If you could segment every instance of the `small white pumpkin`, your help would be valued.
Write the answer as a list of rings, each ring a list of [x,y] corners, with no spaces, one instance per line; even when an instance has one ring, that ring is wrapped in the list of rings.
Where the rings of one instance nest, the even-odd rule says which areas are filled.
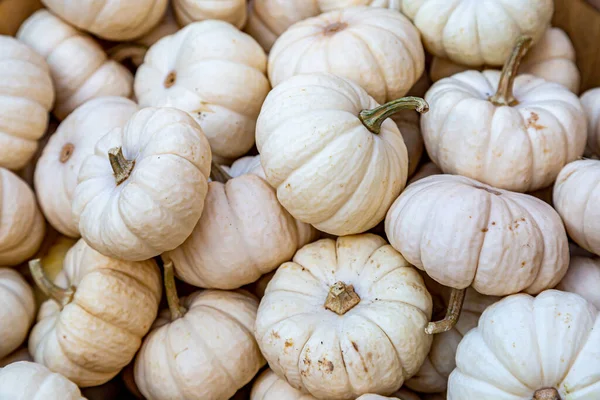
[[[91,33],[104,39],[116,41],[122,41],[139,37],[151,30],[154,26],[158,24],[164,14],[168,4],[168,0],[42,0],[42,3],[56,15],[70,24],[80,29]]]
[[[141,345],[141,339],[147,333],[156,317],[161,296],[161,282],[159,269],[153,260],[139,262],[121,261],[105,257],[88,246],[83,240],[79,240],[68,252],[63,264],[63,269],[53,283],[46,278],[38,260],[30,261],[30,269],[37,284],[51,299],[42,304],[37,317],[37,323],[29,336],[29,350],[35,361],[68,378],[81,387],[97,386],[108,381],[130,362]]]
[[[520,35],[531,36],[535,43],[541,38],[549,25],[554,11],[554,0],[535,0],[511,2],[500,0],[490,0],[483,2],[474,2],[470,0],[403,0],[402,10],[414,23],[421,33],[424,44],[428,51],[436,56],[446,58],[463,65],[476,66],[484,65],[497,66],[502,65],[508,58],[515,42]]]
[[[198,124],[187,113],[171,108],[150,108],[135,112],[123,128],[115,128],[97,142],[94,154],[85,160],[79,172],[78,183],[73,196],[72,206],[74,218],[82,237],[95,249],[105,255],[119,259],[136,261],[148,259],[181,245],[190,234],[200,218],[207,189],[207,181],[210,171],[211,155],[208,142]]]
[[[448,400],[481,399],[508,400],[600,399],[600,364],[598,360],[598,349],[600,345],[600,320],[598,310],[583,298],[575,294],[550,289],[535,297],[523,293],[510,296],[488,307],[479,320],[478,327],[467,333],[459,345],[456,356],[457,367],[450,376],[448,387]]]
[[[94,153],[94,148],[99,139],[114,128],[124,126],[127,121],[138,109],[137,105],[131,100],[121,97],[99,97],[86,102],[71,113],[60,125],[57,130],[51,137],[36,165],[34,177],[36,191],[41,208],[46,218],[51,225],[62,234],[72,237],[79,237],[79,231],[72,214],[72,201],[80,168],[86,158]]]
[[[404,109],[416,109],[421,112],[427,112],[427,104],[420,98],[404,98],[380,106],[357,84],[332,74],[308,74],[293,77],[279,85],[270,92],[263,106],[257,123],[256,140],[266,178],[277,191],[278,200],[295,218],[329,234],[343,235],[363,232],[375,226],[383,219],[388,208],[404,187],[407,179],[408,163],[407,149],[401,133],[393,121],[385,118]]]
[[[380,237],[372,234],[363,234],[322,240],[307,245],[297,252],[292,262],[285,263],[278,270],[268,286],[260,304],[256,321],[255,334],[263,354],[274,372],[296,389],[310,394],[319,399],[338,400],[350,400],[366,393],[391,394],[419,370],[430,348],[432,337],[423,331],[432,313],[432,300],[418,272],[397,252]]]
[[[164,279],[169,309],[162,312],[155,322],[152,330],[146,338],[135,360],[134,374],[137,387],[147,400],[165,400],[184,398],[188,400],[226,400],[231,398],[236,391],[248,383],[265,363],[252,332],[257,311],[258,303],[255,297],[245,291],[223,291],[211,290],[199,291],[179,301],[175,287],[172,264],[166,263]]]
[[[586,113],[588,126],[587,137],[587,146],[593,154],[600,155],[600,88],[594,88],[583,93],[580,99]]]
[[[43,8],[31,15],[21,26],[17,34],[17,38],[27,44],[41,55],[46,58],[54,84],[56,92],[56,100],[53,112],[58,119],[63,119],[78,106],[95,97],[108,96],[118,96],[129,97],[132,92],[133,76],[125,67],[115,61],[109,60],[100,46],[89,36],[73,28]]]
[[[192,285],[203,288],[234,289],[253,282],[292,258],[298,249],[316,238],[317,232],[312,226],[295,220],[278,202],[275,190],[262,178],[253,174],[229,175],[217,164],[213,163],[211,174],[212,182],[209,183],[203,213],[190,236],[177,248],[163,254],[163,260],[172,260],[177,277]],[[230,171],[238,169],[235,164]]]
[[[36,399],[53,400],[86,400],[82,395],[77,385],[58,373],[54,373],[44,366],[40,364],[26,361],[20,361],[9,365],[0,369],[0,398],[14,400],[32,400]]]
[[[600,161],[586,159],[572,162],[563,168],[556,181],[553,194],[553,201],[556,209],[562,218],[570,237],[581,247],[595,254],[600,255],[600,209],[596,206],[600,200]]]
[[[38,147],[37,140],[43,136],[48,125],[48,112],[52,107],[54,100],[54,90],[49,68],[45,60],[30,48],[12,37],[0,35],[0,61],[2,65],[0,73],[0,167],[16,170],[24,167],[30,160]]]
[[[35,303],[32,289],[20,274],[12,269],[8,268],[0,268],[0,359],[2,359],[20,346],[25,339],[34,320],[35,314]]]
[[[206,20],[210,19],[215,20],[221,20],[230,23],[240,29],[245,25],[247,16],[247,7],[246,0],[173,0],[173,7],[178,23],[183,26],[187,25],[193,22]]]
[[[600,291],[598,290],[600,283],[600,259],[596,256],[592,257],[580,256],[573,256],[572,253],[568,271],[562,280],[555,288],[559,290],[575,293],[581,296],[591,303],[600,310]]]
[[[15,266],[27,260],[36,253],[42,242],[45,232],[45,222],[43,216],[38,207],[34,193],[29,186],[16,175],[10,171],[0,167],[0,215],[0,265],[9,266]]]
[[[270,52],[268,64],[268,76],[273,87],[295,75],[313,73],[328,72],[353,81],[361,86],[379,103],[396,99],[405,95],[421,76],[424,70],[424,51],[417,30],[404,15],[393,10],[371,7],[352,7],[345,9],[326,13],[294,24],[278,38]]]
[[[147,51],[144,62],[137,71],[135,79],[135,93],[141,106],[174,107],[187,112],[199,123],[209,140],[214,157],[221,160],[235,158],[244,154],[253,146],[256,121],[262,104],[270,88],[266,75],[266,55],[260,46],[248,35],[241,32],[226,22],[213,20],[190,24],[175,34],[162,38]]]
[[[534,191],[551,185],[564,165],[578,158],[583,154],[587,137],[587,128],[584,110],[577,96],[561,85],[529,75],[515,76],[518,65],[530,43],[527,37],[518,41],[513,53],[502,71],[487,70],[483,72],[467,71],[436,82],[427,93],[425,99],[430,105],[432,111],[421,118],[422,133],[429,156],[445,173],[463,175],[500,188],[523,192]]]

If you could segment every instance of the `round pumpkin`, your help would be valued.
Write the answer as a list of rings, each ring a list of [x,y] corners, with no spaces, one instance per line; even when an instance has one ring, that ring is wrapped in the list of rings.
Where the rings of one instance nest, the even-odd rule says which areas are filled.
[[[35,314],[35,303],[32,289],[19,273],[9,268],[0,268],[0,347],[0,359],[5,357],[20,346],[25,339],[34,320]]]
[[[481,317],[476,328],[468,332],[458,346],[456,357],[457,368],[450,375],[448,387],[448,400],[479,399],[531,399],[536,400],[591,399],[600,398],[600,363],[596,362],[600,343],[600,321],[598,310],[590,303],[578,295],[549,289],[535,297],[525,294],[517,294],[506,298],[487,308]]]
[[[424,52],[418,32],[406,17],[394,10],[372,7],[353,7],[330,12],[294,24],[279,37],[270,51],[268,65],[268,76],[273,87],[295,75],[313,73],[328,72],[353,81],[361,86],[379,103],[396,99],[405,95],[421,76],[424,70]]]
[[[139,37],[151,30],[154,26],[158,24],[164,14],[168,4],[168,0],[42,0],[43,4],[56,15],[70,24],[104,39],[118,41],[122,41]]]
[[[86,400],[82,395],[77,385],[58,373],[53,372],[44,366],[37,363],[21,361],[9,365],[0,369],[0,398],[14,400],[30,400],[34,399],[57,400]]]
[[[180,25],[184,26],[197,21],[210,20],[221,20],[230,23],[240,29],[245,25],[247,16],[247,7],[246,0],[173,0],[173,7],[177,20]]]
[[[281,265],[267,287],[259,307],[256,321],[255,334],[259,345],[272,370],[294,388],[320,399],[336,400],[340,399],[349,400],[366,393],[391,394],[418,371],[429,350],[432,338],[424,329],[431,316],[432,301],[420,275],[406,260],[380,237],[372,234],[363,234],[322,240],[306,245],[295,254],[293,261]]]
[[[600,293],[598,289],[600,282],[600,259],[596,256],[591,257],[583,256],[574,256],[571,254],[570,264],[567,273],[556,287],[559,290],[575,293],[581,296],[600,310]]]
[[[71,113],[60,125],[50,139],[37,163],[34,176],[35,187],[41,209],[49,223],[62,234],[72,237],[79,237],[78,227],[73,218],[71,208],[79,171],[85,159],[94,154],[94,148],[99,139],[112,129],[124,126],[128,120],[138,109],[137,105],[131,100],[121,97],[99,97],[86,102]]]
[[[114,61],[109,60],[100,46],[94,39],[70,26],[43,8],[31,15],[21,26],[17,34],[17,38],[22,41],[44,57],[47,61],[56,91],[56,99],[53,112],[58,119],[62,120],[76,108],[92,98],[104,96],[118,96],[129,97],[132,92],[133,76],[124,66]]]
[[[441,1],[437,0],[402,0],[402,10],[414,23],[421,33],[424,44],[428,51],[436,56],[446,58],[463,65],[476,66],[484,65],[497,66],[501,65],[508,59],[516,39],[522,35],[531,36],[536,43],[541,38],[549,26],[554,10],[554,0],[539,0],[508,2],[501,0],[493,0],[482,3],[474,3],[470,0]]]
[[[207,135],[214,157],[219,160],[236,158],[246,153],[253,146],[256,121],[262,104],[270,88],[266,75],[266,55],[260,46],[248,35],[241,32],[226,22],[213,20],[190,24],[173,35],[164,37],[150,48],[135,77],[135,93],[141,107],[174,107],[187,112],[197,121]]]
[[[588,129],[587,134],[587,146],[592,153],[597,155],[600,154],[600,88],[594,88],[583,93],[580,99],[585,111],[587,118]]]
[[[421,112],[427,112],[427,105],[422,99],[407,97],[380,106],[358,85],[346,79],[329,74],[308,74],[293,77],[279,85],[270,92],[262,108],[257,124],[256,135],[257,147],[261,155],[261,161],[267,180],[277,191],[277,198],[292,216],[329,234],[344,235],[363,232],[375,226],[382,220],[388,208],[404,187],[407,179],[408,161],[407,149],[400,131],[393,121],[385,118],[404,109],[416,109]]]
[[[105,255],[119,259],[138,261],[148,259],[181,245],[192,232],[202,213],[211,161],[209,144],[200,127],[187,113],[173,108],[155,108],[149,107],[134,113],[123,128],[117,127],[104,136],[96,145],[94,154],[88,157],[81,166],[72,202],[73,215],[82,237],[95,249]]]
[[[0,203],[0,265],[7,266],[15,266],[27,260],[37,251],[41,244],[45,233],[45,221],[37,205],[35,195],[28,185],[12,172],[0,167],[0,199],[4,199]]]
[[[82,387],[96,386],[107,382],[132,360],[156,316],[161,296],[161,282],[159,269],[153,260],[139,262],[121,261],[104,256],[87,245],[82,239],[67,252],[62,271],[53,282],[46,278],[38,260],[31,261],[30,267],[37,284],[51,299],[42,304],[37,317],[37,323],[29,336],[29,350],[36,362],[43,364],[53,371],[60,373]]]
[[[38,147],[37,140],[43,136],[48,125],[48,112],[52,107],[54,100],[54,90],[49,68],[45,60],[30,48],[12,37],[0,35],[0,62],[2,66],[0,73],[0,132],[0,167],[14,170],[23,168],[33,156]]]

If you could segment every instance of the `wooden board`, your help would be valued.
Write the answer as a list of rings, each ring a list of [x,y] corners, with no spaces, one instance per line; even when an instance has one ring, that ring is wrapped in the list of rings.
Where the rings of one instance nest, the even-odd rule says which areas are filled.
[[[0,0],[0,35],[14,35],[23,21],[36,10],[42,7],[42,6],[39,0]]]

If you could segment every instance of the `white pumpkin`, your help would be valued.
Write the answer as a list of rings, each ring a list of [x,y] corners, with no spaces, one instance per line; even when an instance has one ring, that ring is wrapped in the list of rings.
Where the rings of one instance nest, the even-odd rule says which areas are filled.
[[[365,234],[321,240],[305,246],[295,254],[293,262],[284,263],[278,270],[268,286],[260,304],[256,321],[255,334],[262,352],[274,372],[296,389],[310,394],[319,399],[353,399],[365,393],[391,394],[418,371],[430,348],[432,337],[423,331],[432,313],[432,301],[420,275],[406,260],[380,237],[372,234]]]
[[[34,320],[35,314],[35,303],[32,289],[18,272],[8,268],[0,268],[0,359],[2,359],[20,346],[24,341]]]
[[[518,42],[512,55],[502,72],[489,70],[483,72],[467,71],[436,82],[427,93],[425,97],[432,111],[421,118],[421,128],[427,151],[433,162],[446,173],[463,175],[500,188],[523,192],[534,191],[551,185],[564,165],[580,157],[584,152],[587,135],[585,113],[578,97],[561,85],[529,75],[516,76],[516,69],[530,41],[523,39]]]
[[[235,392],[249,382],[265,363],[252,332],[257,311],[258,303],[255,297],[245,291],[226,291],[208,290],[195,292],[180,302],[176,292],[172,264],[166,263],[164,279],[169,309],[161,313],[143,344],[136,358],[134,370],[135,382],[141,393],[149,400],[164,400],[178,398],[184,398],[188,400],[226,400],[231,398]]]
[[[600,88],[594,88],[583,93],[580,99],[586,113],[588,126],[587,137],[587,146],[592,153],[598,155],[600,154]]]
[[[123,128],[115,128],[97,142],[94,155],[88,157],[81,166],[72,202],[73,215],[82,237],[95,249],[105,255],[119,259],[136,261],[148,259],[181,245],[191,233],[202,213],[211,161],[209,144],[200,127],[188,114],[173,108],[150,108],[135,112]]]
[[[519,294],[508,297],[487,308],[479,320],[478,327],[467,333],[458,347],[456,358],[457,368],[450,374],[448,389],[448,400],[479,399],[510,400],[526,400],[595,399],[600,398],[600,364],[597,360],[600,343],[600,321],[598,310],[583,298],[575,294],[553,290],[548,290],[535,297],[524,294]]]
[[[42,242],[45,232],[45,221],[37,205],[35,195],[28,185],[12,172],[0,167],[0,215],[0,265],[9,266],[15,266],[27,260],[36,253]]]
[[[37,317],[37,323],[29,336],[29,350],[35,361],[68,378],[81,387],[96,386],[108,381],[130,362],[141,345],[141,339],[147,333],[156,317],[161,295],[161,282],[159,269],[153,260],[139,262],[121,261],[104,256],[90,248],[82,239],[67,253],[62,270],[53,283],[44,276],[40,263],[36,259],[30,263],[31,272],[38,285],[51,299],[42,304]]]
[[[164,14],[168,4],[168,0],[42,0],[43,4],[56,15],[70,24],[78,28],[89,32],[101,38],[116,41],[122,41],[139,37],[148,32],[160,21]]]
[[[210,19],[215,20],[221,20],[230,23],[240,29],[245,25],[247,16],[247,7],[246,0],[173,0],[173,7],[177,20],[180,25],[184,26],[193,22],[206,20]]]
[[[124,126],[127,121],[138,109],[137,105],[131,100],[121,97],[100,97],[91,100],[80,106],[61,123],[57,130],[51,137],[36,165],[34,177],[36,191],[41,208],[46,218],[52,226],[62,234],[72,237],[79,237],[79,231],[72,214],[72,201],[80,168],[86,158],[94,153],[94,148],[99,139],[114,128]]]
[[[54,90],[49,68],[45,60],[30,48],[12,37],[0,35],[0,61],[2,65],[0,72],[0,134],[0,167],[16,170],[24,167],[33,156],[38,147],[37,140],[43,136],[48,125],[48,112],[52,107],[54,100]]]
[[[53,400],[86,400],[82,395],[77,385],[58,373],[54,373],[44,366],[36,363],[24,361],[20,361],[9,365],[0,369],[0,398],[14,400],[32,400],[36,399]]]
[[[427,104],[419,98],[405,98],[380,106],[364,90],[351,81],[329,74],[297,75],[274,88],[267,97],[257,123],[256,140],[266,178],[277,191],[278,200],[295,218],[329,234],[342,235],[363,232],[377,225],[383,218],[390,205],[404,187],[407,179],[408,159],[406,147],[401,133],[392,120],[384,120],[391,115],[404,109],[416,109],[421,112],[427,112]]]
[[[135,81],[135,93],[141,106],[174,107],[187,112],[198,122],[208,137],[215,158],[226,159],[235,158],[244,154],[253,146],[256,121],[262,104],[270,88],[266,75],[266,55],[260,46],[248,35],[241,32],[226,22],[213,20],[190,24],[175,34],[163,38],[151,47],[136,74]]]
[[[371,7],[352,7],[345,9],[326,13],[294,24],[278,38],[269,54],[268,71],[269,78],[273,87],[295,75],[311,73],[328,72],[353,81],[361,86],[379,103],[396,99],[405,95],[421,76],[424,70],[424,52],[418,32],[406,17],[394,10]]]
[[[515,41],[522,35],[531,36],[536,43],[541,38],[549,26],[554,10],[554,0],[532,0],[512,2],[501,0],[493,0],[474,4],[472,0],[402,0],[402,10],[414,23],[421,33],[424,44],[428,51],[436,56],[449,59],[457,63],[472,66],[486,65],[495,66],[502,65],[509,57]]]
[[[596,257],[574,256],[571,254],[570,264],[567,273],[556,287],[556,289],[578,294],[591,303],[600,310],[600,292],[598,288],[600,284],[600,258]]]
[[[17,38],[27,44],[37,52],[46,58],[54,84],[56,92],[56,100],[53,112],[56,117],[62,120],[72,111],[80,105],[93,98],[104,96],[118,96],[129,97],[132,92],[133,76],[124,66],[114,61],[109,60],[100,46],[89,36],[73,28],[43,8],[31,15],[21,26],[17,34]]]
[[[553,201],[556,209],[562,218],[570,237],[581,247],[595,254],[600,255],[600,211],[596,205],[600,199],[600,161],[584,159],[572,162],[563,168],[556,181],[553,194]]]
[[[211,174],[213,181],[209,183],[203,213],[190,236],[176,249],[163,254],[163,260],[172,260],[177,277],[192,285],[203,288],[234,289],[253,282],[292,258],[298,249],[316,238],[318,232],[311,226],[295,220],[278,202],[275,190],[262,178],[253,174],[229,175],[213,162]]]
[[[230,167],[226,166],[222,166],[223,170],[231,176],[235,177],[247,174],[251,174],[256,175],[264,179],[266,179],[261,163],[260,156],[259,155],[255,156],[247,156],[240,158],[234,162],[232,164]]]

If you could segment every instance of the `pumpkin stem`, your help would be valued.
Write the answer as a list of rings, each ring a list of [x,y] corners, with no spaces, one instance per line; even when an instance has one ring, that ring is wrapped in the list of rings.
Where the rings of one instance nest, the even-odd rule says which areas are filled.
[[[446,332],[452,329],[458,321],[465,298],[466,289],[454,289],[453,287],[445,317],[443,320],[429,323],[425,329],[426,334],[436,334]]]
[[[172,260],[164,264],[164,283],[166,294],[168,304],[171,315],[171,320],[173,321],[182,317],[183,317],[187,310],[185,307],[181,306],[177,292],[175,281]]]
[[[404,97],[392,101],[370,110],[362,110],[359,114],[359,118],[365,127],[371,132],[378,135],[380,132],[382,123],[388,118],[401,110],[415,110],[421,113],[425,113],[429,111],[429,105],[424,99],[417,97]]]
[[[115,61],[120,63],[128,59],[132,61],[134,65],[138,66],[142,64],[146,53],[149,47],[140,44],[132,43],[121,43],[107,50],[107,54],[109,58]]]
[[[29,262],[29,268],[32,276],[36,284],[46,296],[55,301],[61,306],[61,309],[72,301],[76,289],[72,286],[67,289],[61,288],[48,279],[44,273],[40,259],[35,259],[30,261]]]
[[[501,74],[497,91],[494,95],[489,98],[490,102],[497,106],[513,106],[518,104],[518,103],[513,94],[514,81],[516,77],[520,65],[523,58],[531,46],[532,42],[532,38],[527,36],[521,36],[517,41],[515,46],[509,58],[504,65]]]
[[[119,185],[129,177],[133,169],[135,164],[135,160],[131,161],[127,160],[124,156],[122,151],[122,147],[116,147],[110,149],[108,153],[109,160],[115,177],[116,185]]]
[[[360,303],[360,298],[354,290],[353,285],[347,285],[340,281],[332,285],[325,302],[324,307],[329,310],[334,312],[339,315],[343,315],[355,306]]]
[[[553,388],[543,388],[541,389],[535,391],[537,392],[535,392],[532,400],[562,400],[560,395],[557,389]]]
[[[212,162],[211,160],[211,165],[210,178],[214,181],[220,182],[221,183],[225,183],[231,179],[233,178],[218,164],[213,160]]]

